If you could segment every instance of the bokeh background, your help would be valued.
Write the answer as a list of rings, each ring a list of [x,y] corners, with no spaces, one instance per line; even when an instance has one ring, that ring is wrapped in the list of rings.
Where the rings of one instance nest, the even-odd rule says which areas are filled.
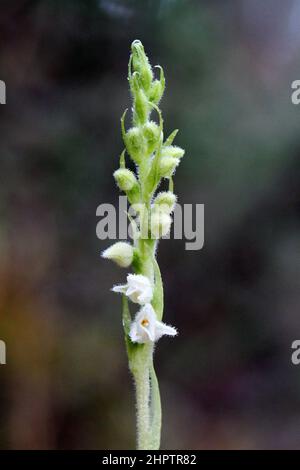
[[[0,73],[7,86],[7,104],[0,106],[0,338],[7,344],[7,365],[0,367],[0,448],[5,449],[126,449],[134,447],[134,405],[131,379],[128,373],[120,317],[120,298],[109,291],[113,284],[124,280],[125,272],[99,257],[110,242],[96,239],[96,207],[103,202],[116,203],[118,195],[112,177],[122,146],[118,119],[130,102],[126,78],[130,44],[136,37],[142,40],[153,64],[163,64],[168,86],[162,103],[166,132],[181,129],[176,142],[187,151],[174,182],[180,203],[205,203],[205,247],[199,251],[186,251],[183,240],[162,241],[158,254],[166,289],[166,319],[181,331],[176,340],[161,339],[156,351],[156,363],[160,380],[164,412],[162,449],[259,449],[300,448],[300,368],[291,364],[291,342],[300,338],[300,126],[300,108],[291,103],[291,82],[300,78],[300,0],[189,0],[97,0],[81,1],[55,0],[3,0],[0,13]]]

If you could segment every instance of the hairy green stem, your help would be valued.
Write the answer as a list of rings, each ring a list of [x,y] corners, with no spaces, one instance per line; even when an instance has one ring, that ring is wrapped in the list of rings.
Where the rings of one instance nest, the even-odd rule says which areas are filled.
[[[158,384],[153,364],[153,346],[144,345],[140,350],[137,350],[136,355],[134,371],[134,376],[136,391],[137,438],[137,448],[140,450],[155,450],[159,449],[160,441],[161,419],[161,408]],[[142,258],[141,272],[149,278],[154,280],[154,264],[153,266],[155,244],[148,240],[140,240],[139,246]]]
[[[152,362],[150,370],[151,390],[151,400],[150,404],[151,412],[151,439],[152,449],[156,450],[160,448],[161,428],[162,415],[160,393],[159,386],[154,367],[153,362]]]
[[[143,349],[136,353],[136,359],[132,365],[136,392],[136,406],[137,428],[137,450],[157,450],[160,446],[161,424],[161,405],[159,387],[153,364],[153,349]]]
[[[134,376],[136,392],[136,396],[137,436],[137,450],[146,450],[150,448],[150,439],[151,435],[150,430],[150,410],[149,406],[150,398],[150,390],[149,371],[149,367],[145,367],[137,372]]]

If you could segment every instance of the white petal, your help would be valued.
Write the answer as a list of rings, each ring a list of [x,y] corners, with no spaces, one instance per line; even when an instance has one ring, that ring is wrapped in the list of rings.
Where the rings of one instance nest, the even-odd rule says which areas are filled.
[[[131,301],[135,303],[139,303],[140,305],[139,297],[139,293],[136,291],[132,289],[127,289],[126,294],[130,299]]]
[[[155,341],[156,341],[165,335],[171,336],[175,336],[177,335],[177,331],[174,327],[167,325],[166,324],[162,322],[156,321],[155,326]]]
[[[140,274],[129,274],[127,277],[127,281],[128,285],[133,287],[136,288],[143,289],[146,287],[151,287],[150,281],[147,277]]]
[[[116,293],[126,293],[127,285],[115,285],[111,290]]]
[[[134,287],[130,286],[128,288],[127,286],[126,294],[129,296],[134,293],[136,289]]]
[[[137,314],[131,326],[130,333],[130,337],[133,342],[141,343],[145,343],[150,341],[154,343],[155,337],[155,332],[156,316],[155,312],[150,304],[145,304],[147,305],[143,306]]]
[[[156,315],[155,311],[150,303],[147,303],[147,304],[143,306],[139,313],[140,316],[145,315],[149,322],[155,324],[156,320]]]
[[[146,277],[142,275],[138,274],[139,275],[133,274],[128,274],[127,279],[127,289],[126,294],[132,302],[141,304],[142,305],[151,301],[153,294],[152,286],[151,285],[150,280]]]
[[[152,298],[153,294],[152,288],[147,288],[138,296],[138,300],[140,304],[146,304],[150,302]]]
[[[145,327],[141,325],[141,329],[143,332],[143,336],[149,341],[154,342],[155,340],[155,325],[150,323],[148,327]]]
[[[129,335],[133,343],[134,342],[139,342],[139,338],[137,332],[137,326],[135,322],[134,321],[131,325],[131,326],[130,330]]]

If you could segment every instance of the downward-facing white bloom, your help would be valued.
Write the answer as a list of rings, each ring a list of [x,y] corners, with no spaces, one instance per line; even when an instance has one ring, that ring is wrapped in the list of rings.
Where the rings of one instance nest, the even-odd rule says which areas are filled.
[[[112,290],[118,293],[122,293],[129,297],[132,302],[142,305],[149,303],[152,299],[153,295],[153,291],[152,286],[149,279],[145,276],[138,274],[127,274],[127,284],[123,285],[118,285],[114,286]]]
[[[173,336],[177,336],[177,331],[175,328],[157,320],[155,312],[151,304],[147,303],[147,304],[143,306],[137,314],[134,321],[132,322],[129,335],[132,341],[138,343],[154,342],[160,339],[164,335]]]

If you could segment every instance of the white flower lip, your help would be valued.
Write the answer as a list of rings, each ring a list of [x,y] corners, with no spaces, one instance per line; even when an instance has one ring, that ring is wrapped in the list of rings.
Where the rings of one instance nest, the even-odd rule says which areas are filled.
[[[149,279],[145,276],[138,274],[127,274],[127,284],[123,285],[118,285],[114,286],[112,290],[118,293],[122,293],[129,297],[132,302],[142,305],[149,303],[152,299],[153,295],[153,290]]]
[[[155,342],[160,339],[164,335],[173,336],[177,336],[177,331],[175,328],[157,320],[155,312],[151,304],[147,303],[149,304],[144,305],[137,314],[134,321],[132,322],[129,335],[132,341],[133,342],[142,344],[149,342]]]

